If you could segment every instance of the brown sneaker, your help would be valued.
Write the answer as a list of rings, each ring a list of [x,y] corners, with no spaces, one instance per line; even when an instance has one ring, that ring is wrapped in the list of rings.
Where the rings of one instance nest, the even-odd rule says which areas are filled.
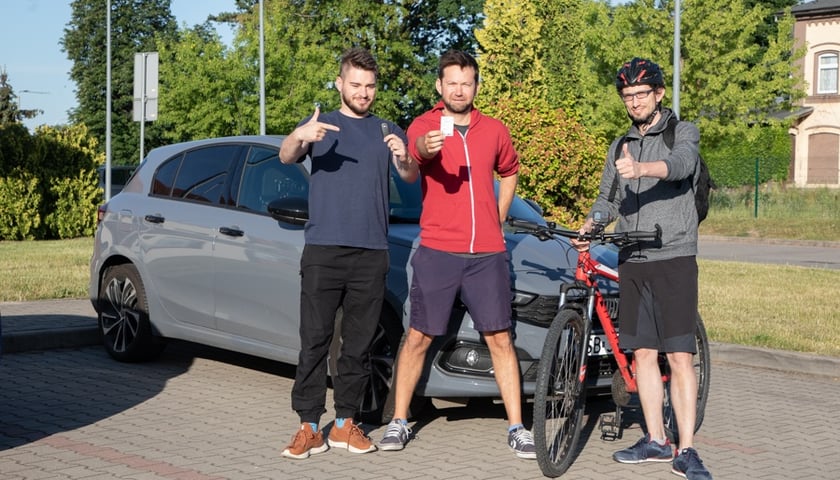
[[[305,459],[312,455],[325,452],[329,449],[328,445],[324,443],[322,432],[313,432],[311,425],[307,422],[303,422],[293,438],[290,444],[282,451],[281,455],[288,458],[297,459]]]
[[[345,448],[352,453],[366,453],[374,451],[377,449],[369,437],[367,437],[364,433],[350,418],[345,419],[343,428],[340,428],[334,423],[330,430],[328,441],[330,447],[339,448]]]

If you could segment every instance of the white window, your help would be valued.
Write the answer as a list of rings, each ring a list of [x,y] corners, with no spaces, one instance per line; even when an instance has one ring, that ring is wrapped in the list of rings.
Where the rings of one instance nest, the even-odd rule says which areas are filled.
[[[838,53],[825,53],[818,56],[818,71],[817,94],[838,94]]]

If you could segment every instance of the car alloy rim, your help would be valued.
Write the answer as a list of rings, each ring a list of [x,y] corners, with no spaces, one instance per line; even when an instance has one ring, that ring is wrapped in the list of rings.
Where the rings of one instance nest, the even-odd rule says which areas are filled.
[[[108,340],[114,352],[125,352],[135,339],[139,329],[140,315],[134,308],[137,302],[137,291],[133,283],[128,279],[121,280],[114,278],[108,284],[105,291],[106,303],[101,313],[102,334]]]

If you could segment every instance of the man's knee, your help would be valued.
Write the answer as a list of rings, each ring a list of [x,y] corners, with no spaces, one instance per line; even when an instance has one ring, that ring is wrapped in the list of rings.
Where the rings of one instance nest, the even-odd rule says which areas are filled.
[[[693,359],[694,354],[685,352],[674,352],[666,354],[669,364],[672,371],[691,370],[694,368]]]
[[[504,353],[513,352],[513,342],[509,330],[498,330],[500,331],[488,332],[483,332],[483,336],[491,352]]]
[[[432,343],[433,337],[413,328],[409,328],[405,338],[404,343],[402,348],[411,352],[420,353],[425,353]]]

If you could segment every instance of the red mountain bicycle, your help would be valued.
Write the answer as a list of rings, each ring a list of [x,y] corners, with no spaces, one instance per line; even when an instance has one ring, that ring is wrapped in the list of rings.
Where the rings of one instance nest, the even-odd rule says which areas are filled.
[[[633,355],[619,348],[617,326],[618,309],[617,297],[605,291],[605,281],[619,282],[618,271],[594,260],[588,249],[579,252],[574,281],[561,286],[558,312],[547,332],[538,368],[534,398],[533,429],[538,463],[545,477],[561,476],[571,465],[582,427],[586,397],[587,378],[602,372],[604,357],[611,357],[613,370],[611,392],[616,408],[615,415],[602,415],[600,424],[602,438],[613,439],[621,436],[622,407],[635,407],[637,388]],[[659,240],[661,231],[608,233],[604,229],[606,222],[595,222],[591,232],[582,236],[576,231],[557,227],[552,223],[542,225],[509,217],[508,223],[520,233],[532,234],[544,241],[563,237],[622,247],[638,242]],[[695,336],[697,351],[694,362],[698,385],[695,432],[702,423],[709,386],[710,361],[708,340],[702,320],[698,312]],[[663,418],[668,436],[675,443],[679,442],[676,421],[669,397],[670,375],[667,359],[661,354],[659,360],[665,391]]]

